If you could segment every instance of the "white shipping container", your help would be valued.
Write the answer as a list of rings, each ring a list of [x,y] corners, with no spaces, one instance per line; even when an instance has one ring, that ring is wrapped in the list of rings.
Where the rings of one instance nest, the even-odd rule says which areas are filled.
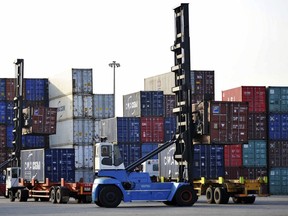
[[[91,95],[75,95],[77,94],[73,95],[73,112],[74,116],[72,117],[93,117],[93,96]]]
[[[49,107],[56,107],[57,109],[57,123],[58,121],[60,121],[67,120],[73,118],[73,96],[72,94],[57,98],[49,101]],[[57,128],[58,126],[58,122],[57,124]]]
[[[94,118],[99,119],[113,118],[114,116],[114,98],[113,94],[94,94]]]
[[[164,94],[173,94],[172,92],[172,88],[175,87],[175,75],[173,72],[170,72],[162,74],[156,76],[150,77],[144,79],[144,91],[163,91]]]
[[[92,169],[93,167],[93,146],[91,145],[76,145],[78,146],[74,146],[75,152],[75,168],[78,169],[84,168],[88,169]]]
[[[96,139],[92,141],[98,142],[102,141],[100,140],[101,136],[101,124],[102,126],[101,120],[94,120],[94,139]]]
[[[89,170],[81,169],[76,169],[75,172],[75,181],[78,181],[83,180],[83,181],[88,183],[89,181],[89,183],[94,182],[95,172],[94,174],[93,169],[87,169]]]
[[[93,120],[91,119],[74,119],[73,126],[73,137],[74,135],[73,143],[76,144],[92,144],[94,133],[93,135],[94,127]]]
[[[88,94],[92,94],[93,92],[93,84],[92,69],[74,69],[74,67],[71,71],[71,69],[65,72],[60,73],[53,76],[49,77],[49,100],[53,99],[74,93]]]

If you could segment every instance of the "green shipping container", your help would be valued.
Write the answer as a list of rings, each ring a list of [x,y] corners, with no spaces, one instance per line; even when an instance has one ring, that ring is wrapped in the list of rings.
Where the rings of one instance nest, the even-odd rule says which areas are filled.
[[[269,176],[270,195],[288,195],[288,168],[272,168],[270,171]]]
[[[267,165],[267,142],[264,140],[248,140],[248,144],[243,144],[243,166],[246,167],[266,167]]]

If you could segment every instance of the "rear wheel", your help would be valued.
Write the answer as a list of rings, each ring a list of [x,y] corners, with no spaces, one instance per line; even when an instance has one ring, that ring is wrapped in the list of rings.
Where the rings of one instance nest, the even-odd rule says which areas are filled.
[[[102,205],[104,207],[113,208],[118,206],[121,202],[122,198],[122,194],[121,190],[117,187],[113,185],[106,185],[108,186],[104,186],[100,191],[99,195],[99,199],[100,205]],[[98,205],[97,202],[96,204]]]
[[[175,197],[175,201],[178,206],[192,206],[198,199],[197,193],[195,191],[193,187],[194,186],[187,185],[183,185],[185,186],[181,186],[176,192]]]
[[[224,188],[217,187],[216,189],[215,187],[214,194],[214,199],[216,204],[227,204],[229,201],[229,197],[230,199],[229,195]]]
[[[50,199],[51,203],[55,204],[56,202],[57,204],[56,195],[56,188],[54,187],[53,186],[50,192]]]
[[[28,190],[23,189],[19,189],[16,193],[16,197],[19,202],[26,202],[28,200],[28,196],[29,196]]]
[[[57,203],[67,203],[69,200],[69,192],[67,188],[63,187],[59,187],[58,189],[57,187],[56,194],[56,199]]]
[[[206,197],[207,203],[211,204],[214,203],[215,203],[214,196],[214,189],[212,187],[208,187],[206,190]]]

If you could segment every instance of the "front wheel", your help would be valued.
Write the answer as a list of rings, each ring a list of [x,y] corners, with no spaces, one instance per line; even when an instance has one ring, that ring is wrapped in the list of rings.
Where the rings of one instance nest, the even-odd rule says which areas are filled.
[[[175,201],[178,206],[192,206],[198,199],[197,193],[195,191],[193,187],[194,186],[187,185],[183,185],[185,186],[181,186],[176,192],[175,197]]]
[[[118,206],[121,202],[122,198],[122,194],[121,190],[117,187],[113,185],[106,185],[108,186],[104,186],[100,191],[99,196],[99,204],[104,207],[113,208]],[[96,204],[99,206],[97,203]]]
[[[13,191],[11,190],[10,189],[9,193],[8,197],[9,195],[9,200],[12,202],[16,201],[15,200],[15,195]]]

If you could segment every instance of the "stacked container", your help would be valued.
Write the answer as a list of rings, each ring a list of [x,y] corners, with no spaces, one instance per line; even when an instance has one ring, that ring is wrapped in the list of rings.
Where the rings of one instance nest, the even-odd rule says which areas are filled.
[[[50,136],[50,148],[70,148],[75,150],[75,180],[78,181],[82,178],[85,182],[92,182],[94,178],[93,165],[93,143],[99,141],[100,137],[100,131],[101,127],[100,120],[105,118],[109,118],[113,117],[114,101],[112,94],[93,94],[93,84],[92,69],[73,69],[67,73],[63,73],[49,79],[50,81],[49,89],[50,105],[52,107],[57,107],[57,131],[55,135]]]
[[[288,184],[288,87],[274,87],[270,86],[267,90],[268,98],[268,141],[269,163],[269,178],[270,194],[275,194],[288,195],[288,190],[287,186]]]
[[[225,146],[225,168],[226,178],[238,178],[241,176],[248,179],[256,177],[262,177],[266,176],[267,172],[267,137],[266,98],[266,86],[243,86],[223,91],[222,92],[222,101],[233,101],[248,102],[249,106],[247,136],[248,134],[248,141],[240,145]]]

